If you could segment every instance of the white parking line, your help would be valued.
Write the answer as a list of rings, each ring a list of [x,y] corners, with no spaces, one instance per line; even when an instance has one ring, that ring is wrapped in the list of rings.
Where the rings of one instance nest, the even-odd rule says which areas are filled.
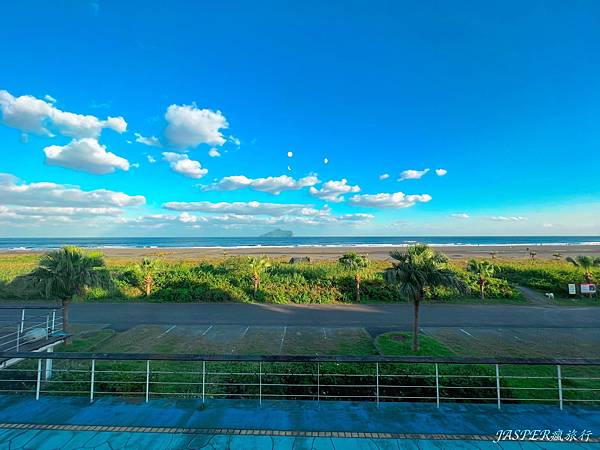
[[[284,342],[285,337],[287,332],[287,325],[286,327],[285,325],[284,330],[281,340],[279,351],[281,353]]]
[[[242,336],[243,339],[246,335],[249,329],[249,327],[248,325],[244,332]]]
[[[174,325],[172,326],[164,332],[157,337],[156,339],[158,339],[165,335],[171,331],[175,328],[176,328],[176,325]]]
[[[326,330],[325,328],[321,329],[323,330],[324,339],[327,339],[327,335]]]
[[[467,335],[471,337],[475,337],[473,335],[461,328],[460,331]]]
[[[213,325],[210,326],[204,331],[201,336],[204,336],[209,330],[213,328]]]

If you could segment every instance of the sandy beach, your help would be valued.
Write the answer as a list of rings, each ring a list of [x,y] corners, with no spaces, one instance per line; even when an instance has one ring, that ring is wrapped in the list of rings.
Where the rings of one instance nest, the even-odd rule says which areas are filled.
[[[274,247],[265,247],[224,248],[220,247],[188,248],[178,247],[166,248],[102,248],[97,250],[102,251],[108,258],[123,259],[133,259],[145,256],[159,256],[171,260],[194,260],[206,258],[212,259],[233,256],[241,256],[264,255],[278,259],[288,259],[292,257],[309,257],[313,260],[331,260],[351,251],[367,255],[372,259],[379,260],[385,260],[389,258],[389,252],[395,250],[403,250],[401,246],[358,246],[346,247],[342,246],[328,247],[317,246],[295,247]],[[600,246],[594,245],[545,245],[461,246],[441,246],[433,247],[453,259],[461,259],[477,257],[490,257],[491,252],[496,252],[496,258],[530,258],[530,252],[536,252],[536,259],[552,259],[554,253],[561,253],[562,257],[581,255],[600,256]],[[35,254],[45,252],[29,250],[25,251],[7,250],[0,251],[0,255],[14,255]]]

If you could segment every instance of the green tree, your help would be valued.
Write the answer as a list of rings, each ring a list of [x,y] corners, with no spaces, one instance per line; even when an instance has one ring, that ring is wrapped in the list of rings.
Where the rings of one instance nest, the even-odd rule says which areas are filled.
[[[411,300],[414,306],[413,335],[413,352],[419,352],[419,307],[425,296],[425,289],[438,286],[452,288],[462,292],[466,292],[466,286],[449,266],[447,257],[424,244],[418,244],[413,246],[409,246],[405,252],[394,251],[389,254],[394,259],[393,266],[385,271],[385,278],[387,282],[395,286],[403,296]]]
[[[78,295],[82,295],[87,287],[100,286],[107,286],[111,282],[105,270],[105,263],[101,253],[93,252],[85,252],[80,248],[72,246],[66,246],[59,250],[49,252],[40,259],[39,265],[31,274],[35,284],[41,288],[47,298],[55,297],[61,299],[63,310],[63,329],[67,334],[69,330],[69,306],[72,299]],[[69,338],[66,343],[70,343]]]
[[[366,256],[358,254],[354,252],[350,252],[345,254],[338,259],[338,263],[343,267],[348,270],[354,272],[355,285],[356,297],[356,303],[360,302],[360,294],[361,274],[361,270],[367,268],[369,264],[369,260]]]
[[[153,258],[143,258],[141,262],[137,266],[137,270],[139,271],[142,287],[147,297],[151,295],[154,284],[154,277],[157,271],[161,266],[161,261],[157,259]]]
[[[567,257],[565,260],[569,262],[574,265],[574,266],[583,270],[586,283],[593,283],[592,271],[593,268],[600,267],[600,257],[580,256],[575,257],[577,258]]]
[[[467,267],[467,271],[476,275],[478,279],[477,282],[479,286],[480,296],[481,300],[484,300],[485,296],[484,294],[485,286],[488,282],[490,278],[492,278],[496,270],[496,268],[493,264],[488,261],[480,261],[473,259],[468,262]]]
[[[256,298],[260,285],[261,279],[261,275],[268,270],[272,266],[268,258],[263,256],[259,258],[253,257],[249,259],[249,266],[252,272],[253,288],[253,297]]]

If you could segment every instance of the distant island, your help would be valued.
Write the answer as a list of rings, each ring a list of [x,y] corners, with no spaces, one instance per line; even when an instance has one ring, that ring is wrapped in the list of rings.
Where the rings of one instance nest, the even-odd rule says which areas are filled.
[[[270,231],[259,236],[260,237],[293,237],[293,232],[289,230],[277,229]]]

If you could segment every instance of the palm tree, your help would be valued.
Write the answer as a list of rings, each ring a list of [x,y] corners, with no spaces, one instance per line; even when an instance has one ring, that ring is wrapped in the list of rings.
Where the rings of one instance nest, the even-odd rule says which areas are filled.
[[[562,253],[558,252],[554,253],[552,254],[554,255],[552,255],[556,261],[560,260],[562,257],[563,256]]]
[[[338,259],[338,263],[346,269],[355,272],[356,301],[358,304],[360,301],[360,292],[361,276],[360,271],[365,268],[369,266],[369,261],[367,257],[363,255],[358,254],[354,252],[350,252],[345,254]]]
[[[600,267],[600,257],[595,258],[588,256],[577,256],[575,259],[571,257],[567,257],[566,260],[571,263],[576,267],[581,268],[584,272],[586,283],[592,283],[593,280],[591,272],[592,268]]]
[[[263,273],[271,267],[271,264],[268,258],[264,256],[258,258],[249,258],[249,266],[253,274],[252,276],[253,284],[253,297],[256,298],[260,284],[260,277],[262,273]]]
[[[69,326],[69,304],[74,297],[82,294],[86,287],[107,285],[109,281],[105,272],[101,271],[105,266],[102,254],[85,252],[80,248],[72,246],[66,246],[61,249],[47,253],[40,260],[39,265],[31,274],[35,284],[41,287],[47,299],[55,296],[61,300],[63,309],[63,331],[68,334]],[[70,344],[69,337],[65,344]]]
[[[419,352],[419,307],[424,298],[426,288],[441,286],[452,288],[462,292],[466,292],[466,286],[448,266],[448,260],[446,256],[433,250],[429,246],[422,244],[407,247],[406,252],[393,251],[389,255],[396,261],[391,268],[386,269],[385,274],[386,281],[396,286],[402,295],[412,300],[414,308],[413,335],[413,352]]]
[[[154,283],[154,275],[156,271],[159,267],[159,260],[151,258],[143,258],[141,262],[137,265],[141,275],[144,291],[146,296],[149,297],[151,293]]]
[[[496,269],[494,265],[487,261],[479,261],[472,259],[467,265],[467,271],[474,274],[478,277],[478,283],[480,291],[480,296],[481,300],[484,300],[484,292],[485,286],[488,282],[489,278],[492,278]]]

